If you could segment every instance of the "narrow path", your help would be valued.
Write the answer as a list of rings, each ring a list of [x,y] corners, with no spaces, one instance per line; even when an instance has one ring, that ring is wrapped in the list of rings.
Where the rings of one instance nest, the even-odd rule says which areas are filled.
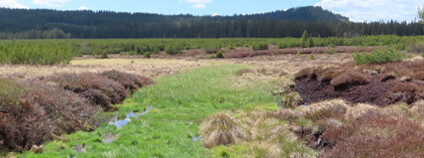
[[[193,141],[192,137],[198,136],[201,120],[209,115],[218,111],[237,109],[246,109],[262,105],[272,105],[273,97],[265,91],[268,87],[265,85],[258,85],[254,87],[235,87],[235,77],[236,71],[246,67],[239,65],[218,65],[218,66],[198,68],[184,73],[175,75],[162,77],[158,79],[156,85],[144,88],[125,101],[125,104],[120,105],[119,116],[121,118],[125,117],[126,113],[130,111],[144,111],[147,106],[155,107],[147,114],[131,121],[131,122],[119,129],[113,126],[109,126],[105,123],[93,132],[77,132],[65,137],[63,141],[57,141],[51,142],[45,145],[45,149],[43,154],[25,153],[26,157],[102,157],[208,157],[209,153],[206,149],[202,147],[201,141]],[[108,134],[118,138],[109,144],[103,143],[103,139]],[[77,153],[74,148],[78,145],[83,145],[83,152]]]

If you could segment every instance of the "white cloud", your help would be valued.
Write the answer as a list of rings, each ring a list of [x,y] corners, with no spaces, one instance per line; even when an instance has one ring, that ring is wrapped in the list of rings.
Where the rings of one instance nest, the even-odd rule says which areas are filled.
[[[200,9],[202,8],[206,8],[206,5],[204,4],[196,4],[191,7],[195,8]]]
[[[19,3],[15,0],[0,0],[0,7],[13,8],[23,8],[27,9],[28,7],[23,5]]]
[[[88,8],[84,6],[82,6],[77,9],[79,10],[88,10]]]
[[[196,3],[191,7],[199,9],[206,8],[206,4],[209,3],[213,2],[211,1],[213,0],[179,0],[179,3]]]
[[[414,20],[417,16],[418,7],[424,4],[424,0],[362,0],[323,0],[315,4],[317,6],[321,6],[326,9],[336,12],[348,17],[353,21],[377,21],[382,20],[386,21],[390,20],[405,21],[403,20],[410,21]]]
[[[212,0],[179,0],[180,3],[198,3],[203,4],[212,2]]]
[[[211,15],[212,17],[221,16],[220,14],[216,13],[215,13]]]
[[[68,2],[72,1],[70,0],[33,0],[33,4],[42,5],[52,7],[60,7],[67,3]]]

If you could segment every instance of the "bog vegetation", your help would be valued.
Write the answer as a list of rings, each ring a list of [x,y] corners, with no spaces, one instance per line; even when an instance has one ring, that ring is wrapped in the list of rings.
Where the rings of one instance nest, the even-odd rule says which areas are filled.
[[[274,45],[280,48],[307,47],[321,46],[322,47],[347,46],[389,46],[393,48],[386,52],[391,55],[385,55],[384,60],[389,56],[394,56],[396,51],[424,52],[424,43],[420,42],[424,40],[424,36],[405,37],[389,35],[379,36],[368,36],[348,38],[329,37],[327,38],[316,38],[308,37],[306,30],[303,38],[267,38],[263,39],[253,38],[243,39],[239,38],[223,39],[118,39],[120,40],[112,39],[75,39],[53,40],[6,40],[0,41],[0,64],[35,64],[44,65],[67,64],[74,57],[85,55],[91,55],[103,58],[107,58],[109,54],[134,55],[140,55],[148,58],[152,55],[162,52],[173,55],[181,53],[188,50],[201,49],[204,53],[215,54],[220,50],[225,53],[225,51],[232,50],[236,47],[250,47],[254,50],[268,50],[270,45]],[[363,60],[371,60],[375,59],[372,55],[381,55],[386,53],[380,53],[377,51],[368,56],[357,56],[359,63],[367,62]],[[335,53],[330,50],[329,53]]]

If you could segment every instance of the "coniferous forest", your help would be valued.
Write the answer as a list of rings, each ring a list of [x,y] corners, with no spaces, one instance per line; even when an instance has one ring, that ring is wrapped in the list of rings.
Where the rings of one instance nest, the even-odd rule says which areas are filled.
[[[399,22],[395,21],[385,22],[351,22],[348,18],[321,8],[309,6],[294,8],[283,11],[277,11],[265,13],[245,15],[221,16],[166,15],[143,13],[130,13],[106,11],[64,11],[40,9],[16,9],[0,8],[0,39],[40,39],[63,38],[209,38],[250,37],[272,38],[289,37],[300,37],[304,30],[308,30],[310,36],[319,37],[327,37],[331,36],[344,37],[354,37],[368,35],[388,35],[411,36],[424,34],[424,24],[417,22]]]

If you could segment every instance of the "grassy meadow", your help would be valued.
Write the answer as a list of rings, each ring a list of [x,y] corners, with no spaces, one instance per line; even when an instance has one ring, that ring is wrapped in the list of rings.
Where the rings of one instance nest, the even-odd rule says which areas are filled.
[[[25,152],[20,156],[29,157],[138,157],[200,157],[220,155],[223,149],[219,148],[215,150],[208,150],[203,147],[201,141],[193,141],[192,137],[199,136],[199,126],[202,120],[212,114],[219,111],[228,111],[258,109],[274,110],[278,109],[277,105],[273,102],[273,97],[270,91],[275,85],[259,81],[254,81],[255,84],[251,84],[245,87],[237,87],[235,83],[237,80],[236,72],[241,69],[246,68],[246,66],[221,64],[211,67],[197,68],[180,74],[161,77],[156,80],[156,84],[142,89],[126,100],[123,104],[117,105],[119,107],[118,118],[124,118],[127,112],[134,111],[143,111],[149,106],[154,107],[151,111],[138,119],[132,119],[132,121],[121,129],[104,124],[92,132],[77,132],[73,134],[63,136],[65,140],[59,141],[55,141],[47,143],[42,154],[36,154],[29,152]],[[113,133],[118,139],[110,144],[101,143],[103,138],[108,133]],[[74,149],[75,145],[84,145],[84,152],[78,154]],[[239,146],[235,150],[246,150]]]

